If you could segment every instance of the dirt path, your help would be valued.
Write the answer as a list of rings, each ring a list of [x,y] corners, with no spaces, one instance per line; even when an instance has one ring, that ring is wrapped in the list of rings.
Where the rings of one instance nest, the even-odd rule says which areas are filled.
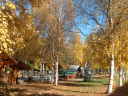
[[[105,93],[106,87],[107,86],[82,86],[77,84],[77,85],[70,84],[64,81],[65,82],[59,82],[61,83],[57,86],[51,85],[52,84],[37,83],[33,83],[21,85],[17,85],[13,86],[14,87],[10,90],[11,92],[11,96],[107,96],[103,93]]]
[[[58,86],[54,86],[49,84],[37,83],[32,83],[30,84],[22,85],[18,85],[14,86],[11,90],[11,95],[14,96],[107,96],[103,93],[105,93],[106,87],[104,86],[87,87],[83,86],[78,86],[62,85],[62,84]]]

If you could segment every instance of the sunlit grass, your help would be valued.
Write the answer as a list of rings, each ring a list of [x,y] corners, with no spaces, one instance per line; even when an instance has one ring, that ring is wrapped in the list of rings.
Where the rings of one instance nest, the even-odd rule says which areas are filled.
[[[68,84],[70,84],[76,86],[88,87],[91,86],[89,87],[94,86],[107,85],[108,83],[108,79],[106,78],[101,78],[103,79],[97,78],[99,79],[94,79],[90,81],[87,82],[83,81],[70,81],[66,82],[68,86]]]

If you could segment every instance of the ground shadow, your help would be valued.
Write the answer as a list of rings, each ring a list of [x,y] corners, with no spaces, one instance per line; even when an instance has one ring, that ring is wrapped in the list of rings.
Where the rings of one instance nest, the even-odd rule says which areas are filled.
[[[83,92],[75,90],[62,89],[58,88],[53,88],[60,91],[72,92],[83,93],[89,93],[87,92]]]
[[[47,93],[39,94],[35,94],[27,95],[19,93],[20,94],[15,95],[18,96],[63,96],[65,95],[55,94]]]
[[[64,89],[54,88],[55,89],[61,91],[72,92],[76,93],[80,93],[93,94],[107,94],[104,92],[93,92],[85,91],[73,90]]]
[[[74,82],[62,82],[58,84],[61,85],[66,86],[79,87],[91,87],[100,86],[102,84],[98,83],[100,84],[96,84],[96,82],[86,82],[80,81],[76,81]]]
[[[34,88],[38,90],[38,89],[41,90],[48,90],[52,89],[52,86],[48,86],[47,84],[47,86],[43,85],[44,86],[40,85],[26,85],[24,86]]]
[[[34,94],[32,93],[33,91],[32,92],[33,88],[35,90],[43,90],[44,92],[51,89],[53,87],[46,85],[48,86],[42,85],[37,85],[33,84],[35,85],[25,84],[27,85],[22,86],[24,87],[20,86],[20,88],[10,88],[9,91],[10,94],[15,94],[12,96],[63,96],[61,95],[56,95],[52,94],[54,95],[48,94],[41,94],[41,95],[37,93],[38,94]],[[28,90],[31,88],[32,88],[32,90]],[[33,94],[31,95],[26,95],[28,94]]]
[[[78,87],[87,87],[91,86],[90,87],[94,85],[88,85],[90,84],[86,85],[81,84],[69,83],[59,83],[59,85],[67,86]]]
[[[7,91],[12,92],[23,92],[27,90],[25,89],[15,88],[11,88]]]

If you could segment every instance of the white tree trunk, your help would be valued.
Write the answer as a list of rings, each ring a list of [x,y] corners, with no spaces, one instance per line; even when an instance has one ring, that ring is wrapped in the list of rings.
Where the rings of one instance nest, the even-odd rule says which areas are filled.
[[[122,86],[123,84],[123,68],[120,67],[119,78],[119,86]]]
[[[128,78],[128,73],[126,69],[125,71],[125,79],[127,82]]]
[[[126,74],[123,70],[123,83],[126,82],[126,75],[125,77]]]
[[[114,78],[115,68],[114,69],[115,65],[114,62],[115,64],[114,59],[114,54],[112,54],[111,66],[109,67],[111,67],[110,70],[110,78],[109,82],[108,91],[109,94],[112,93],[113,89]]]
[[[44,64],[41,64],[40,72],[44,75],[45,73],[45,69]]]
[[[45,74],[45,66],[46,65],[42,64],[42,72],[44,76]]]
[[[57,87],[58,83],[58,74],[59,76],[58,71],[58,59],[55,64],[55,84]]]
[[[86,62],[84,65],[85,69],[86,68],[88,63]]]
[[[51,83],[54,84],[55,78],[55,71],[54,64],[53,64],[51,76]]]

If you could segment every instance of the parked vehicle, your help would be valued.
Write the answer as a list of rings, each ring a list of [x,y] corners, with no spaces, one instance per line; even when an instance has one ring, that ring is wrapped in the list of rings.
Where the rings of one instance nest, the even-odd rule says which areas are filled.
[[[62,79],[66,80],[76,78],[77,71],[75,70],[67,69],[69,70],[61,70],[59,73],[59,78]]]

